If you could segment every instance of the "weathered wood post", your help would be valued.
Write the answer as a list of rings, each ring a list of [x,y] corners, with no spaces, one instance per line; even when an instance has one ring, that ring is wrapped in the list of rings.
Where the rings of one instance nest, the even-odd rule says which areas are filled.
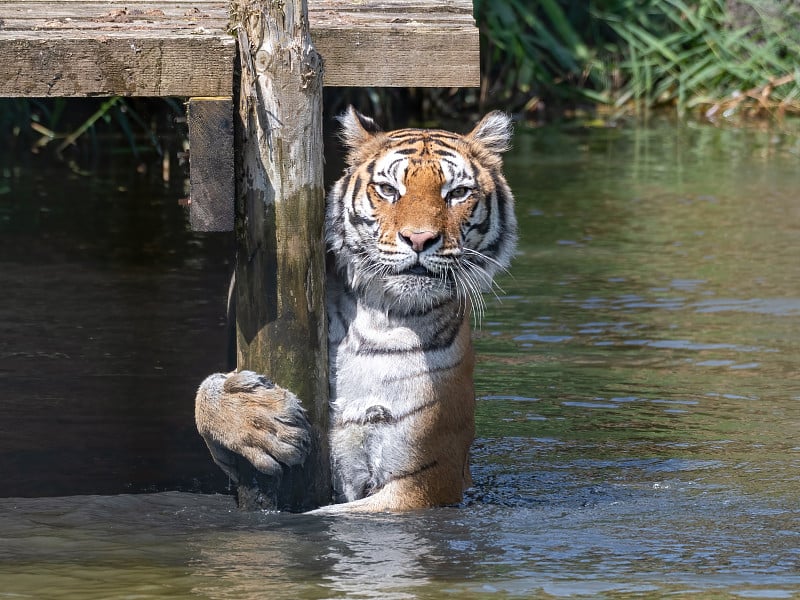
[[[238,368],[264,373],[281,386],[291,389],[303,402],[315,433],[312,453],[304,466],[285,470],[281,478],[264,478],[242,458],[238,494],[239,507],[299,510],[327,503],[330,498],[330,471],[326,431],[328,401],[326,323],[324,300],[324,250],[323,233],[324,203],[322,121],[322,62],[310,39],[306,0],[231,0],[231,25],[239,41],[239,69],[235,113],[236,231],[238,246],[236,273],[237,322],[236,327]]]

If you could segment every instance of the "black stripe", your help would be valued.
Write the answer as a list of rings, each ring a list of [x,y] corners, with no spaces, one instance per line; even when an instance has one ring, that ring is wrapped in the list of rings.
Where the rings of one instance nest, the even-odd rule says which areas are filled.
[[[389,477],[384,480],[383,485],[384,486],[391,482],[398,480],[403,479],[414,476],[418,474],[431,469],[438,466],[438,459],[431,462],[424,464],[416,469],[412,471],[396,473],[391,473]]]
[[[448,151],[451,150],[459,154],[459,148],[454,144],[450,143],[449,144],[450,140],[446,141],[442,139],[435,139],[436,143],[441,146],[448,149]],[[455,137],[454,140],[458,140]]]
[[[497,221],[498,225],[496,238],[483,248],[484,253],[496,255],[500,247],[506,243],[506,239],[503,234],[503,230],[506,224],[508,216],[508,211],[511,210],[511,202],[508,196],[505,194],[504,189],[499,181],[497,176],[495,176],[495,198],[498,210]]]
[[[363,180],[360,176],[356,176],[356,180],[354,183],[354,187],[351,196],[353,203],[360,193],[363,184]]]
[[[430,352],[442,350],[452,346],[458,334],[463,321],[463,317],[457,317],[444,321],[438,328],[434,335],[416,346],[410,347],[387,347],[374,344],[365,339],[356,328],[351,329],[350,336],[357,345],[356,355],[383,356],[405,354],[411,352]]]
[[[390,138],[391,142],[397,142],[403,140],[413,139],[418,140],[423,138],[427,132],[423,129],[408,128],[394,131],[390,133]]]
[[[477,230],[481,235],[485,235],[489,230],[491,223],[491,217],[492,213],[491,202],[484,199],[483,205],[486,207],[486,215],[484,219],[476,223],[470,224],[464,233],[465,238],[470,232]],[[474,204],[470,216],[471,219],[474,215],[476,210],[481,203],[479,201]]]
[[[434,339],[433,347],[439,349],[452,346],[458,334],[463,323],[463,316],[449,319],[445,324],[446,326],[439,329]]]
[[[405,157],[396,159],[389,165],[388,170],[393,178],[397,181],[397,168],[398,164],[408,160]]]
[[[358,214],[356,210],[356,203],[361,192],[363,181],[361,177],[357,176],[354,185],[354,191],[350,197],[351,203],[351,210],[347,211],[348,222],[355,228],[359,226],[371,226],[375,224],[375,219]],[[367,193],[367,200],[374,210],[374,206]]]
[[[450,160],[447,158],[442,158],[442,161],[451,166],[455,170],[460,165],[454,161]]]
[[[351,181],[354,176],[352,172],[348,172],[338,180],[334,186],[333,191],[341,190],[343,194],[346,193]]]
[[[386,146],[383,154],[394,152],[406,155],[421,154],[429,153],[438,156],[447,156],[454,157],[459,155],[459,149],[456,144],[460,138],[456,135],[452,134],[448,135],[431,134],[429,130],[403,130],[395,132],[391,139],[391,143]],[[404,148],[394,149],[393,146],[402,146],[408,144],[419,144],[423,144],[423,148]],[[442,132],[446,134],[449,132]]]
[[[391,142],[397,143],[406,142],[410,140],[419,141],[431,141],[446,145],[451,142],[458,141],[462,137],[452,133],[441,130],[408,129],[391,132],[390,137]]]
[[[368,217],[364,217],[354,212],[348,212],[348,221],[355,229],[361,226],[372,227],[377,221]]]

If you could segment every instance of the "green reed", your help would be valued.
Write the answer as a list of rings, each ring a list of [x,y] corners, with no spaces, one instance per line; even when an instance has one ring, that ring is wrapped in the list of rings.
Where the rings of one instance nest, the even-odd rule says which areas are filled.
[[[578,3],[565,0],[475,0],[476,15],[484,38],[484,99],[492,98],[531,108],[540,99],[570,103],[596,103],[612,108],[642,112],[657,107],[674,106],[680,114],[702,110],[707,116],[800,113],[800,2],[771,0],[598,0]]]

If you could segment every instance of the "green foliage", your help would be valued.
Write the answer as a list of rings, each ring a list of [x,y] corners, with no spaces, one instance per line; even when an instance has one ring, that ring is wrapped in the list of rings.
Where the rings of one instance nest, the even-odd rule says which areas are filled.
[[[490,102],[499,99],[518,101],[527,96],[529,108],[540,97],[560,99],[580,97],[596,101],[594,90],[603,83],[596,78],[603,75],[593,68],[604,32],[597,29],[603,23],[592,18],[585,3],[551,0],[474,0],[475,16],[483,34],[484,86],[484,99]]]
[[[573,103],[589,102],[641,112],[657,106],[675,106],[680,114],[702,107],[708,116],[729,115],[739,112],[800,112],[800,70],[796,61],[800,53],[800,4],[790,0],[604,0],[577,3],[567,0],[475,0],[475,11],[485,42],[485,98],[531,109],[540,98]]]

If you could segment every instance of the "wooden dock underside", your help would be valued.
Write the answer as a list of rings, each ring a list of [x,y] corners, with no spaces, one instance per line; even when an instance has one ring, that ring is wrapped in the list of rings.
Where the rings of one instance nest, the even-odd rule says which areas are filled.
[[[147,96],[231,96],[236,45],[228,30],[228,3],[224,0],[0,0],[0,96],[14,97]],[[479,43],[470,0],[309,0],[309,20],[314,44],[325,61],[324,82],[326,86],[468,87],[479,85]]]

